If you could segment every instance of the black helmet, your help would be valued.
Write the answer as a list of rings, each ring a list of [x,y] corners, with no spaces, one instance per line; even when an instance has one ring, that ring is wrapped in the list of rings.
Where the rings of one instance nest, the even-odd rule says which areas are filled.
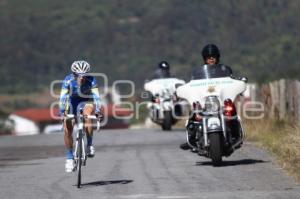
[[[204,60],[205,61],[207,57],[215,57],[217,60],[218,63],[220,57],[220,53],[219,49],[216,45],[212,44],[207,44],[202,50],[202,56]]]
[[[162,69],[169,70],[170,66],[169,66],[168,62],[164,61],[161,61],[158,65],[159,68]]]

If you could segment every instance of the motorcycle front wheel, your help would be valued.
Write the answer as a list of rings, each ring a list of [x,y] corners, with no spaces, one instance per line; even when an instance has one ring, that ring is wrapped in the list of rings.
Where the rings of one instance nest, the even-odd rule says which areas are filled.
[[[172,126],[172,111],[164,111],[164,117],[162,125],[162,130],[168,131],[171,130]]]
[[[215,133],[213,133],[209,134],[210,147],[210,157],[214,166],[220,166],[222,162],[222,149],[221,134],[217,132]]]
[[[80,133],[78,141],[78,157],[77,155],[78,160],[76,161],[78,161],[77,170],[77,188],[80,188],[81,186],[81,176],[82,174],[81,172],[82,162],[83,164],[82,159],[82,150],[83,152],[82,147],[83,147],[82,144],[82,133]]]

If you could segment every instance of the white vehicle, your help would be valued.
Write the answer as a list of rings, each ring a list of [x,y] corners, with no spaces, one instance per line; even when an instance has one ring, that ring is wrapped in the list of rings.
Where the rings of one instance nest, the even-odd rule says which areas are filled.
[[[187,142],[193,150],[198,152],[198,154],[212,159],[213,165],[219,165],[222,161],[222,156],[229,156],[233,153],[235,149],[240,148],[244,139],[244,132],[241,120],[237,113],[234,103],[233,103],[238,95],[242,94],[246,89],[247,78],[234,78],[229,75],[230,72],[223,69],[218,65],[209,66],[205,65],[198,69],[197,73],[193,80],[184,85],[177,88],[176,92],[178,97],[186,99],[192,107],[190,118],[186,123]]]
[[[60,124],[54,124],[52,125],[47,125],[44,130],[43,133],[48,134],[62,134],[63,132],[62,125]]]
[[[146,83],[145,82],[144,89],[149,92],[152,94],[151,102],[148,103],[148,108],[150,113],[150,117],[153,122],[157,124],[161,125],[162,129],[165,130],[171,130],[173,124],[175,124],[178,120],[174,117],[177,111],[177,108],[180,112],[180,107],[176,106],[174,103],[175,98],[174,94],[176,89],[175,85],[176,86],[185,84],[185,81],[175,78],[164,78],[162,79],[154,79]]]

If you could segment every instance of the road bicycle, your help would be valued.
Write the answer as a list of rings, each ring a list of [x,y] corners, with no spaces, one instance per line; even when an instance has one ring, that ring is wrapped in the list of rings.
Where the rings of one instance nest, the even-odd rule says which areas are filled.
[[[73,171],[77,171],[77,177],[76,182],[77,188],[81,188],[82,172],[82,166],[86,166],[87,157],[86,150],[84,143],[84,138],[86,134],[85,122],[87,119],[96,120],[97,122],[97,131],[99,131],[100,127],[100,122],[97,117],[98,116],[92,115],[83,115],[82,110],[76,119],[76,116],[72,114],[68,114],[66,115],[66,119],[73,120],[73,121],[76,125],[76,141],[74,153],[74,159],[75,165]]]

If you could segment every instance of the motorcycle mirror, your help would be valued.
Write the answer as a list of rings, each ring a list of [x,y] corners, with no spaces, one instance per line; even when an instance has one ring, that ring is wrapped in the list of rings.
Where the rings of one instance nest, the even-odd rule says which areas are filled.
[[[246,84],[248,82],[248,78],[246,77],[241,77],[241,79],[240,80],[245,82]]]
[[[176,83],[175,86],[176,89],[179,87],[183,85],[184,84],[178,83]]]

